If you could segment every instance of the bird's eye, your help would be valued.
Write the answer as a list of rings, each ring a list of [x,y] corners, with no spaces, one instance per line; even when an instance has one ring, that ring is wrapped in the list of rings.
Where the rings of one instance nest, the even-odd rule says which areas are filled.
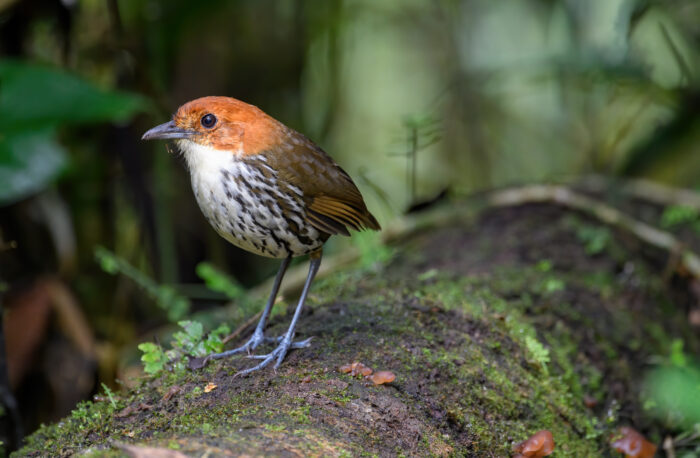
[[[213,127],[216,124],[217,120],[216,116],[210,113],[205,115],[201,118],[201,125],[205,128],[209,129]]]

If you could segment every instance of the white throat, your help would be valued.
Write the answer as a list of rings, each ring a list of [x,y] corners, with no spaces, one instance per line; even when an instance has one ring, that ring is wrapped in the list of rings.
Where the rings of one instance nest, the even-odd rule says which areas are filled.
[[[184,156],[191,174],[208,174],[214,172],[218,172],[222,169],[227,169],[231,164],[239,156],[238,152],[226,150],[221,150],[208,146],[202,145],[187,139],[179,139],[176,143]]]

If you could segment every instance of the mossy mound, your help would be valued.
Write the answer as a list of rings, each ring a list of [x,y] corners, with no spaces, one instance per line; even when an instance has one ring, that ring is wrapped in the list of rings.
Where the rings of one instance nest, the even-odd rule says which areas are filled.
[[[297,338],[315,337],[310,348],[293,351],[276,374],[270,369],[237,379],[236,371],[251,364],[245,357],[216,362],[198,372],[171,373],[147,381],[115,402],[85,403],[68,418],[35,432],[19,456],[65,455],[87,450],[95,456],[122,455],[113,444],[123,442],[178,449],[185,454],[218,456],[223,454],[349,456],[440,455],[509,456],[512,444],[544,428],[553,432],[557,456],[599,456],[609,454],[608,439],[611,428],[630,422],[656,440],[659,428],[641,411],[639,395],[641,377],[648,357],[667,353],[672,336],[681,336],[692,351],[699,348],[678,305],[683,288],[672,290],[661,278],[663,267],[634,240],[578,215],[554,206],[538,205],[492,211],[476,220],[456,220],[446,226],[412,234],[396,244],[397,255],[387,264],[371,269],[348,269],[316,282],[298,329]],[[375,386],[367,380],[338,372],[339,366],[356,361],[397,375],[392,384]],[[288,321],[277,316],[267,333],[283,333]]]

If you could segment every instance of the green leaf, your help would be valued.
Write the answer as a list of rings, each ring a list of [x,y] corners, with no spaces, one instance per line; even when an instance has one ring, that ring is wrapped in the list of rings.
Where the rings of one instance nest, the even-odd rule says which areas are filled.
[[[223,324],[217,328],[210,332],[204,344],[206,351],[205,353],[217,353],[223,351],[223,345],[222,338],[230,333],[230,329],[227,325]]]
[[[142,351],[143,353],[141,360],[144,364],[144,369],[146,373],[155,374],[163,370],[168,359],[161,347],[151,342],[146,342],[138,345],[138,349]]]
[[[532,360],[540,365],[545,373],[548,374],[547,363],[551,362],[550,361],[549,350],[545,347],[536,339],[530,336],[525,336],[525,343],[526,347],[532,358]]]
[[[665,208],[661,217],[660,223],[663,228],[673,228],[677,226],[694,223],[700,218],[700,215],[697,209],[692,207],[680,205],[671,205]]]
[[[681,339],[674,339],[671,344],[671,348],[670,361],[673,366],[680,367],[685,367],[687,364],[687,358],[685,354],[683,349],[684,345],[684,341]]]
[[[0,130],[33,130],[41,126],[53,126],[63,124],[85,123],[111,121],[125,121],[138,112],[147,107],[146,100],[140,96],[124,92],[101,89],[92,83],[58,68],[12,60],[0,60]]]
[[[65,167],[67,162],[67,156],[65,150],[54,140],[53,129],[45,128],[40,130],[17,132],[0,132],[0,205],[8,204],[26,197],[43,189],[56,178]],[[0,118],[4,115],[0,114]]]
[[[365,231],[352,233],[351,241],[355,247],[360,251],[360,263],[365,269],[375,265],[385,263],[394,256],[393,250],[382,242],[381,236],[378,232]]]
[[[158,306],[165,310],[170,321],[178,321],[187,314],[190,306],[189,300],[185,297],[179,294],[174,287],[167,285],[160,285],[147,275],[128,263],[126,260],[116,255],[103,247],[99,246],[95,248],[95,256],[103,270],[111,274],[121,273],[136,283],[147,292],[149,296],[155,300]]]
[[[57,68],[13,60],[0,60],[0,205],[11,203],[44,189],[57,177],[67,164],[67,155],[62,147],[55,141],[55,129],[60,126],[70,124],[112,121],[121,123],[147,107],[146,99],[138,95],[102,89],[90,82]]]
[[[196,267],[196,272],[198,276],[204,280],[207,287],[211,290],[225,294],[230,299],[235,299],[244,297],[246,293],[245,289],[234,279],[211,264],[207,262],[201,262]]]
[[[148,353],[155,351],[159,348],[155,343],[149,342],[143,342],[145,343],[140,343],[137,348],[143,352]]]
[[[204,333],[203,331],[203,327],[202,323],[195,321],[181,321],[177,323],[179,324],[188,335],[192,341],[198,341],[202,339]]]
[[[690,427],[700,422],[700,368],[696,366],[676,367],[660,367],[650,372],[647,376],[645,382],[647,394],[657,407],[656,414],[666,422],[675,427],[679,426]]]
[[[110,274],[114,275],[119,272],[119,260],[109,251],[102,247],[97,247],[95,250],[95,254],[98,261],[102,270]]]

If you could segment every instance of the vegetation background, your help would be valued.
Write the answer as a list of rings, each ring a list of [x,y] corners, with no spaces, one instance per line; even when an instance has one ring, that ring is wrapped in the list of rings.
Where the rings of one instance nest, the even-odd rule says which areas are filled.
[[[143,131],[166,120],[180,104],[203,95],[229,95],[253,104],[316,141],[354,177],[373,212],[385,225],[414,205],[444,194],[450,199],[508,184],[572,180],[582,175],[641,176],[677,186],[699,189],[700,178],[700,2],[693,0],[421,0],[251,0],[194,2],[185,0],[0,0],[0,278],[5,309],[8,383],[19,403],[25,433],[66,414],[79,401],[140,371],[135,343],[151,340],[154,330],[191,312],[209,310],[235,297],[245,303],[245,290],[273,274],[278,264],[235,249],[215,234],[200,215],[182,161],[161,143],[140,142]],[[362,234],[350,240],[337,238],[328,243],[330,253],[371,243]],[[240,324],[258,308],[253,303],[229,324]]]

